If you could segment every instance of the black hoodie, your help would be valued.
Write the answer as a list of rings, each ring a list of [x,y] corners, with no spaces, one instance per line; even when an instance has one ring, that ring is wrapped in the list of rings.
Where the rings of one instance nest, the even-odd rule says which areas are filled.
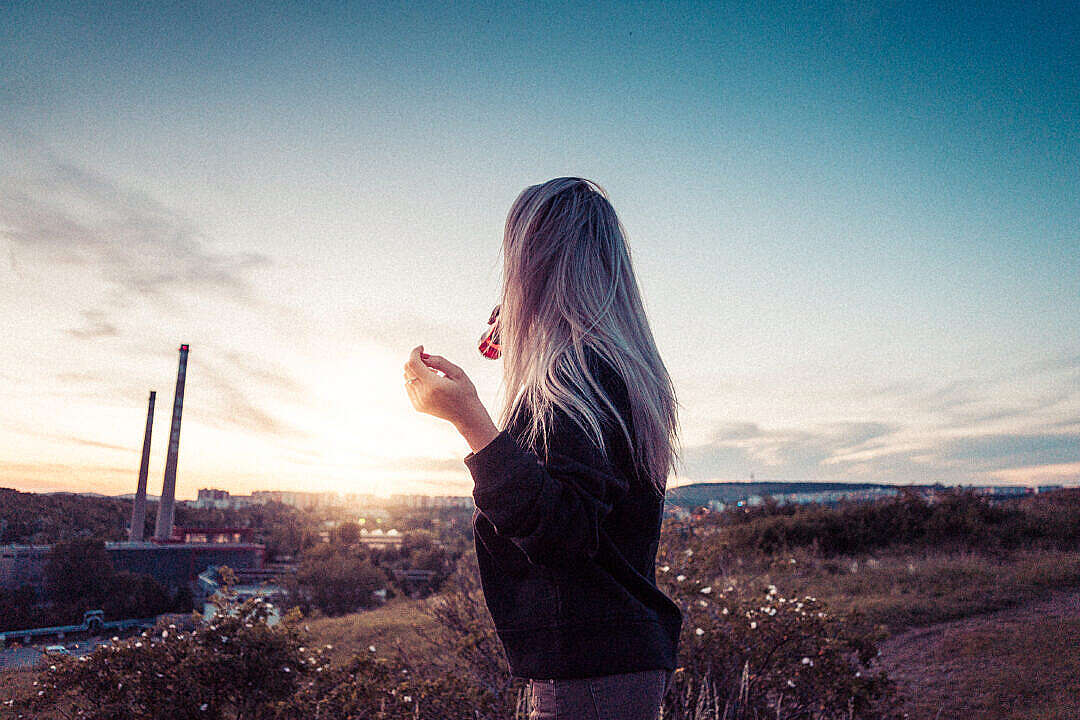
[[[487,446],[463,458],[475,482],[473,526],[478,563],[485,599],[514,676],[539,679],[588,677],[655,669],[675,669],[682,616],[678,607],[656,585],[654,569],[664,501],[646,482],[635,477],[633,461],[617,423],[609,417],[604,429],[608,460],[566,413],[556,410],[549,436],[548,463],[518,439],[523,419],[499,433]],[[593,362],[597,377],[630,429],[631,416],[625,383],[605,362]]]

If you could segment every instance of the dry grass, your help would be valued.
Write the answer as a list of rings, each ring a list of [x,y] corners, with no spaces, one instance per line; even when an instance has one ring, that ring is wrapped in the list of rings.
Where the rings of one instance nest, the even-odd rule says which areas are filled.
[[[37,691],[33,684],[36,678],[36,674],[33,670],[22,669],[20,670],[8,670],[0,671],[0,719],[5,720],[18,717],[5,702],[12,699],[17,701],[27,699]],[[52,720],[53,716],[41,716],[41,720]]]
[[[1040,550],[1014,552],[997,557],[968,552],[935,554],[925,553],[898,553],[824,560],[801,553],[785,555],[763,569],[736,569],[723,577],[723,582],[747,582],[764,580],[776,584],[783,592],[793,595],[814,595],[838,612],[863,612],[867,623],[884,625],[893,633],[907,629],[1017,606],[1047,598],[1054,589],[1080,588],[1080,552]]]
[[[421,612],[419,602],[400,596],[375,609],[336,617],[313,617],[307,621],[313,638],[323,645],[333,645],[330,655],[333,662],[343,662],[355,654],[368,652],[369,646],[374,646],[380,654],[388,652],[399,643],[406,651],[423,652],[432,650],[415,632],[416,628],[432,628],[434,624],[430,617]]]
[[[913,720],[962,717],[966,720],[1015,720],[1034,718],[1041,720],[1076,720],[1080,712],[1080,592],[1057,593],[1055,597],[1019,608],[941,624],[894,637],[882,644],[882,667],[903,686],[909,699],[903,707]]]
[[[761,564],[748,560],[726,566],[721,582],[748,585],[765,582],[776,584],[785,595],[813,595],[838,612],[861,612],[869,623],[886,625],[894,635],[882,644],[881,663],[909,697],[905,709],[913,720],[935,720],[959,717],[969,720],[1034,718],[1056,720],[1080,718],[1080,551],[1017,551],[1003,556],[962,553],[899,552],[822,560],[800,550]],[[336,618],[313,617],[306,621],[316,642],[333,646],[332,659],[340,663],[374,645],[381,656],[399,645],[415,657],[440,651],[418,637],[416,628],[436,629],[417,601],[398,597],[380,608]],[[34,693],[32,671],[9,671],[0,676],[0,701]],[[0,718],[10,717],[0,705]]]

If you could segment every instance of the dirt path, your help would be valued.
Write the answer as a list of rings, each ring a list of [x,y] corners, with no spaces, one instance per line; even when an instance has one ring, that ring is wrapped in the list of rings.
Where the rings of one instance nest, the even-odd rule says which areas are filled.
[[[914,629],[896,635],[879,644],[881,668],[886,670],[910,696],[906,708],[913,720],[962,717],[966,720],[989,718],[1080,718],[1080,590],[1054,592],[1049,598],[1018,607]]]

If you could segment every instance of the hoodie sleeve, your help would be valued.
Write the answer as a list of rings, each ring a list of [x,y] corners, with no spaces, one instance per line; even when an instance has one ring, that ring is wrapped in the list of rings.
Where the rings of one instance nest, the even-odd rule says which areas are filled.
[[[473,497],[478,510],[492,523],[497,533],[510,539],[522,549],[534,565],[571,566],[594,556],[599,547],[599,528],[612,507],[629,489],[629,481],[619,473],[578,425],[557,409],[548,441],[549,457],[545,464],[532,449],[524,448],[504,429],[488,445],[463,458],[474,480]]]

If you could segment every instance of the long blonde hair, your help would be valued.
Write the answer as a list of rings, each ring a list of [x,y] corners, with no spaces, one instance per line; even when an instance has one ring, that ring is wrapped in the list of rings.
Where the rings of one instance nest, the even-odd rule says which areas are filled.
[[[605,416],[615,419],[632,454],[635,470],[644,475],[657,493],[662,494],[678,460],[678,405],[672,380],[658,352],[641,299],[624,230],[602,186],[582,178],[562,177],[524,189],[514,202],[507,217],[503,243],[503,286],[499,322],[506,400],[500,421],[504,429],[524,415],[529,421],[521,439],[547,454],[547,434],[556,407],[570,417],[607,455],[602,422]],[[632,415],[628,425],[590,368],[589,351],[608,363],[626,386]]]

